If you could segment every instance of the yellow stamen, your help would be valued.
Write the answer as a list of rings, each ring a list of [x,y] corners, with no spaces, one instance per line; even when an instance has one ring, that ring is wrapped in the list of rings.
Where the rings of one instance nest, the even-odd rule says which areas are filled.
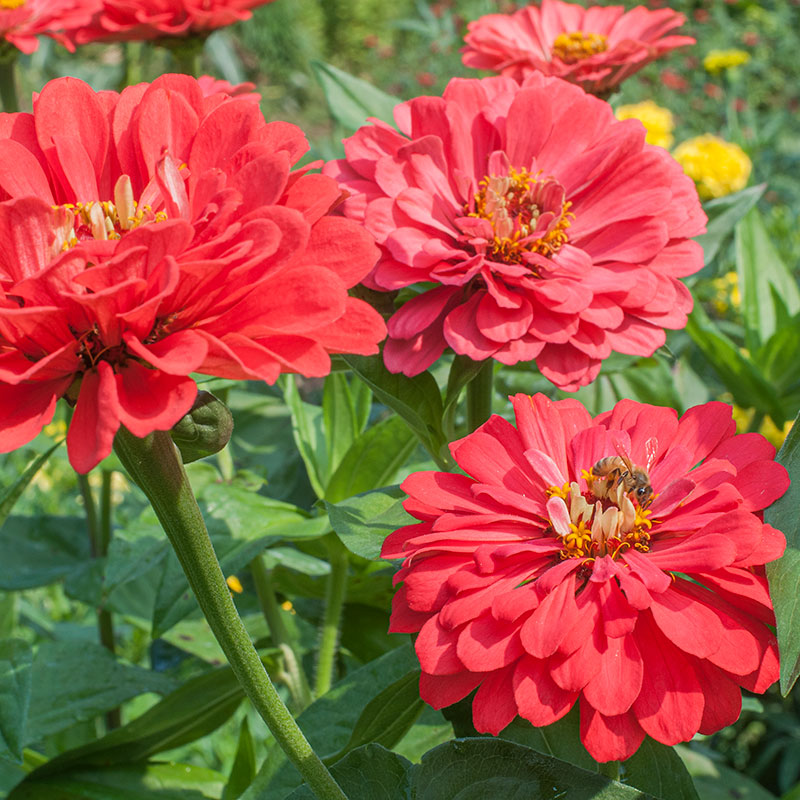
[[[568,65],[590,57],[599,53],[605,52],[608,48],[607,40],[605,35],[577,30],[572,32],[559,34],[554,41],[552,48],[553,56],[559,58]]]

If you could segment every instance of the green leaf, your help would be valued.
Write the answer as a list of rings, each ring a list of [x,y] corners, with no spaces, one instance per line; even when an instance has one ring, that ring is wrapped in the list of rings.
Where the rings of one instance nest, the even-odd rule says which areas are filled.
[[[684,763],[693,780],[697,791],[702,800],[776,800],[775,796],[749,777],[687,746],[678,745],[675,750]]]
[[[293,375],[286,375],[281,382],[284,394],[284,399],[291,412],[292,430],[296,446],[305,464],[309,480],[316,496],[322,499],[328,471],[328,459],[322,409],[302,401]]]
[[[736,225],[756,203],[766,189],[766,184],[760,184],[730,195],[710,201],[703,205],[709,219],[706,233],[694,238],[703,248],[705,265],[710,264],[727,237],[733,232]]]
[[[32,662],[32,654],[30,644],[20,639],[6,639],[0,642],[0,755],[6,758],[8,753],[16,762],[21,762],[23,757],[23,740],[30,702],[32,676],[31,672]]]
[[[192,742],[214,731],[234,713],[245,696],[230,667],[222,667],[192,679],[133,721],[84,746],[67,751],[52,759],[31,773],[31,780],[81,767],[125,764],[145,760],[157,753]]]
[[[325,500],[334,503],[391,481],[413,451],[417,443],[416,437],[400,417],[393,416],[379,422],[360,435],[354,442],[330,480],[326,489]]]
[[[643,743],[632,757],[623,763],[625,782],[662,800],[701,800],[691,776],[674,748],[655,741],[649,737],[645,737]],[[706,800],[707,795],[703,794],[702,799]]]
[[[78,517],[42,516],[9,516],[0,531],[0,590],[18,590],[47,585],[61,579],[71,572],[83,566],[91,557],[85,520]]]
[[[358,427],[359,423],[354,400],[351,394],[346,375],[342,373],[332,373],[325,380],[322,407],[326,444],[326,450],[328,455],[325,474],[325,484],[327,485],[330,475],[334,473],[360,432]]]
[[[349,741],[338,753],[325,759],[327,764],[335,763],[348,753],[366,744],[377,743],[390,749],[400,741],[420,716],[425,705],[419,696],[419,686],[420,670],[413,670],[382,691],[371,700],[364,709],[354,727]]]
[[[322,756],[339,752],[347,743],[356,722],[371,699],[420,665],[410,644],[394,650],[351,673],[305,710],[297,720],[313,749]],[[242,797],[242,800],[276,800],[283,798],[302,783],[300,775],[277,746],[272,743],[257,777]]]
[[[781,558],[768,564],[766,568],[777,624],[778,645],[781,656],[781,692],[786,697],[800,674],[800,593],[797,588],[800,583],[800,520],[796,511],[800,506],[800,415],[799,415],[776,458],[788,471],[792,482],[786,493],[771,505],[764,513],[765,522],[783,532],[787,541],[786,551]]]
[[[163,764],[133,764],[112,768],[75,770],[65,774],[52,775],[39,779],[32,775],[20,784],[9,796],[9,800],[200,800],[219,798],[224,784],[224,777],[215,771],[193,765],[170,762]]]
[[[707,316],[697,303],[689,318],[686,330],[731,394],[738,405],[745,407],[753,407],[771,416],[774,422],[780,426],[784,423],[785,413],[775,392],[775,388],[764,376],[756,364],[749,358],[742,354],[733,342],[719,330]]]
[[[501,797],[505,800],[528,800],[532,798],[576,800],[642,800],[652,797],[634,788],[523,746],[502,739],[482,738],[452,740],[426,753],[420,764],[410,768],[413,797],[417,800],[483,800],[490,797]]]
[[[408,774],[412,764],[404,758],[376,744],[369,744],[351,752],[331,769],[333,776],[349,800],[411,800],[411,794]],[[303,786],[291,793],[285,800],[315,800],[315,796],[307,786]]]
[[[257,769],[255,747],[250,731],[247,716],[242,720],[235,758],[231,769],[231,773],[222,796],[222,800],[237,800],[252,782],[256,774]]]
[[[797,315],[787,324],[779,328],[759,350],[756,359],[763,373],[776,387],[778,391],[782,394],[800,385],[800,360],[797,356],[800,351],[800,315]]]
[[[35,458],[12,483],[0,492],[0,527],[4,524],[17,501],[36,474],[53,452],[60,446],[61,440]]]
[[[778,297],[786,311],[792,316],[800,311],[800,290],[793,274],[782,261],[774,246],[757,209],[753,207],[736,228],[736,258],[741,296],[741,311],[745,326],[745,338],[748,348],[754,352],[760,344],[765,342],[775,333],[777,315],[774,297]]]
[[[347,355],[345,360],[358,376],[371,388],[378,400],[393,410],[402,417],[435,459],[440,460],[443,456],[441,452],[445,439],[442,429],[443,406],[440,391],[433,376],[427,371],[411,378],[401,374],[390,373],[383,364],[382,355],[374,356],[368,357]]]
[[[174,681],[164,675],[119,661],[106,648],[94,643],[82,641],[53,641],[41,643],[34,656],[32,670],[32,687],[26,741],[32,743],[68,727],[79,721],[87,720],[116,707],[126,700],[146,692],[166,693],[174,688]]]
[[[329,64],[313,59],[309,64],[322,88],[332,116],[338,122],[349,131],[354,131],[363,125],[369,117],[374,117],[394,125],[393,116],[394,107],[402,100],[385,93],[369,83],[353,76]]]
[[[397,486],[392,486],[366,492],[335,504],[326,503],[330,523],[333,529],[348,549],[357,555],[372,560],[378,560],[383,542],[388,535],[404,525],[414,524],[417,520],[405,511],[402,504],[407,495]]]

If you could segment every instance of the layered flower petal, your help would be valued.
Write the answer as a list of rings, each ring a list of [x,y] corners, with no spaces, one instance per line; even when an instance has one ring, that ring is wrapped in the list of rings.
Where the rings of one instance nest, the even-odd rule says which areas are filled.
[[[761,692],[778,678],[777,647],[763,564],[779,556],[784,541],[754,510],[750,480],[740,481],[740,473],[768,475],[776,485],[771,497],[786,489],[786,471],[772,460],[775,452],[756,435],[734,436],[729,407],[714,403],[691,409],[678,419],[674,412],[626,400],[594,419],[576,401],[514,396],[516,427],[496,416],[450,448],[464,474],[417,473],[405,480],[406,509],[420,521],[394,532],[384,543],[383,557],[402,560],[392,615],[392,630],[419,633],[415,645],[422,669],[422,698],[439,709],[478,689],[472,706],[476,730],[496,734],[518,714],[538,727],[554,723],[579,702],[582,740],[593,758],[602,761],[629,758],[646,735],[669,745],[688,740],[698,731],[708,734],[736,720],[741,707],[741,687]]]

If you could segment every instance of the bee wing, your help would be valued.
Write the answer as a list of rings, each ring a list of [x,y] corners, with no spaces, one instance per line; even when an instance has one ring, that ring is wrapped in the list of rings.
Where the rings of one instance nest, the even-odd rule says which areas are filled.
[[[646,440],[645,447],[647,460],[646,461],[645,471],[649,472],[655,462],[658,450],[658,442],[656,438],[652,437]]]
[[[634,468],[627,449],[620,440],[615,437],[612,439],[615,450],[621,459],[622,459],[628,472],[632,473]]]

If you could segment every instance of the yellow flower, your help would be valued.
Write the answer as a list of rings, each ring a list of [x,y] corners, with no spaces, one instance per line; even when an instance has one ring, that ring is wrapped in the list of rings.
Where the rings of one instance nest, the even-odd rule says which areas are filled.
[[[226,582],[230,590],[233,592],[240,594],[243,592],[243,587],[240,581],[236,575],[232,575],[226,578]]]
[[[731,49],[727,50],[712,50],[704,57],[703,64],[704,68],[710,73],[717,74],[730,68],[739,66],[746,63],[750,60],[750,54],[744,50],[738,49]]]
[[[668,149],[673,141],[672,131],[674,127],[674,120],[671,111],[656,104],[650,99],[639,103],[621,106],[615,113],[618,120],[633,119],[638,119],[644,126],[647,132],[646,143],[660,146]]]
[[[725,314],[731,307],[738,309],[741,304],[741,297],[739,287],[738,275],[736,271],[730,271],[723,276],[716,278],[712,281],[712,285],[715,290],[715,295],[712,301],[716,309],[719,314]]]
[[[712,134],[705,134],[682,142],[673,152],[673,156],[681,165],[685,173],[695,181],[700,196],[703,200],[720,197],[743,189],[747,184],[752,168],[752,163],[747,155],[738,145],[728,142]]]
[[[766,416],[758,431],[766,438],[778,449],[780,448],[791,430],[793,426],[793,420],[787,421],[782,428],[778,427],[769,416]]]

